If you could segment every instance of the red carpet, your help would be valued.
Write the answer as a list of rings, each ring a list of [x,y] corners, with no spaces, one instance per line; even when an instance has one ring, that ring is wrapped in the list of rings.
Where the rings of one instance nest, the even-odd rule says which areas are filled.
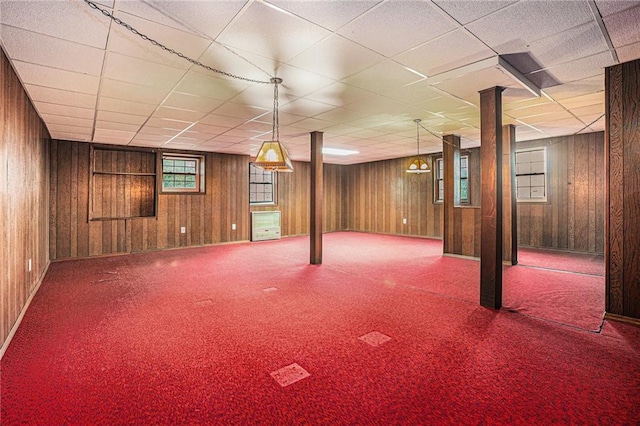
[[[440,257],[432,252],[438,241],[350,233],[326,234],[323,266],[308,266],[308,238],[199,248],[53,264],[1,363],[1,424],[553,424],[636,424],[640,419],[640,332],[635,327],[606,323],[602,333],[594,333],[521,314],[480,308],[475,298],[478,262]],[[309,377],[282,388],[270,373],[295,363],[309,373]],[[376,347],[359,338],[376,330],[391,339]]]
[[[518,247],[518,264],[524,266],[528,266],[554,270],[559,270],[593,275],[604,276],[605,272],[604,256],[600,254],[577,253],[573,253],[550,250]]]

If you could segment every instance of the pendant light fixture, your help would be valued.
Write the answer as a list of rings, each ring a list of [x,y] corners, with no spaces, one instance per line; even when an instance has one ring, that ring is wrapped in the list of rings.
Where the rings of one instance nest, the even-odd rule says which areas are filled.
[[[281,78],[274,77],[270,80],[274,85],[274,100],[273,113],[272,136],[272,140],[263,142],[254,162],[254,166],[267,170],[277,172],[292,172],[293,168],[286,148],[279,141],[278,101],[278,85],[283,82]]]
[[[410,163],[406,171],[408,173],[413,173],[418,174],[431,172],[429,165],[420,157],[419,134],[419,130],[421,119],[416,119],[412,120],[416,123],[416,130],[417,152],[417,158]]]

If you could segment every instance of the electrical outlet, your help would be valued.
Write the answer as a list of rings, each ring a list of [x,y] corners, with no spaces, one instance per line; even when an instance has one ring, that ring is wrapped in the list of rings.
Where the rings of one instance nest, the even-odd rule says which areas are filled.
[[[407,224],[407,219],[405,218],[403,218],[402,222],[403,224]]]
[[[185,228],[184,226],[180,228],[180,232],[183,234],[187,233],[186,232],[186,226]]]
[[[232,230],[236,230],[236,225],[234,222],[232,225]]]
[[[32,259],[28,259],[28,272],[31,272],[32,270]]]

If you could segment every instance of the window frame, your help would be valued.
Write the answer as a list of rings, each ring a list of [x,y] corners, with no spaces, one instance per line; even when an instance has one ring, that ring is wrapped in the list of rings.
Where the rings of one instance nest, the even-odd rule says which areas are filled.
[[[277,186],[277,173],[272,171],[262,169],[262,168],[254,166],[252,161],[251,163],[250,161],[248,170],[249,178],[249,202],[250,206],[277,206],[277,193],[278,195]],[[271,186],[272,201],[252,201],[252,195],[255,191],[252,191],[252,185],[267,185]],[[251,177],[257,173],[252,173],[252,169],[255,169],[256,171],[260,171],[262,176],[268,174],[272,177],[270,182],[260,181],[253,181]]]
[[[537,146],[535,147],[516,149],[514,162],[515,166],[515,183],[516,201],[519,203],[544,203],[548,202],[549,195],[548,192],[549,188],[548,177],[548,163],[547,146]],[[544,197],[538,198],[520,198],[518,191],[518,176],[538,176],[543,175],[544,185]],[[537,151],[543,151],[543,163],[544,173],[535,172],[537,173],[518,173],[518,154],[524,152],[534,152]],[[531,184],[529,188],[533,187]]]
[[[434,204],[442,204],[444,200],[443,198],[444,186],[444,168],[443,157],[439,157],[434,159],[435,163],[432,169],[435,171],[434,176]],[[461,187],[463,179],[467,181],[467,196],[464,200],[460,196],[460,204],[470,204],[471,196],[470,198],[469,175],[469,154],[465,154],[459,156],[461,161],[464,157],[467,162],[467,177],[463,178],[461,171],[462,167],[460,165],[459,193],[461,194]],[[440,190],[440,184],[442,181],[442,190]],[[442,164],[442,170],[439,168]]]
[[[205,193],[205,156],[198,154],[190,154],[170,152],[162,152],[160,159],[160,181],[161,193],[172,194],[198,194]],[[164,167],[165,160],[183,160],[185,161],[192,160],[196,162],[195,173],[165,172]],[[195,176],[195,188],[186,188],[180,187],[174,188],[165,186],[164,182],[165,174],[170,175],[184,175]]]

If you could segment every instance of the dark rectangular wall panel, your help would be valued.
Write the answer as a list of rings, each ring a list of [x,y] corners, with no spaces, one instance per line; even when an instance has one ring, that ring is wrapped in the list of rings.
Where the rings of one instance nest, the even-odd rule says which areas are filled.
[[[640,98],[640,60],[633,61],[607,68],[605,74],[606,108],[607,128],[605,139],[606,182],[609,203],[606,213],[606,229],[608,237],[605,252],[606,276],[606,314],[636,319],[640,319],[640,170],[638,163],[640,157],[640,106],[638,102]]]

